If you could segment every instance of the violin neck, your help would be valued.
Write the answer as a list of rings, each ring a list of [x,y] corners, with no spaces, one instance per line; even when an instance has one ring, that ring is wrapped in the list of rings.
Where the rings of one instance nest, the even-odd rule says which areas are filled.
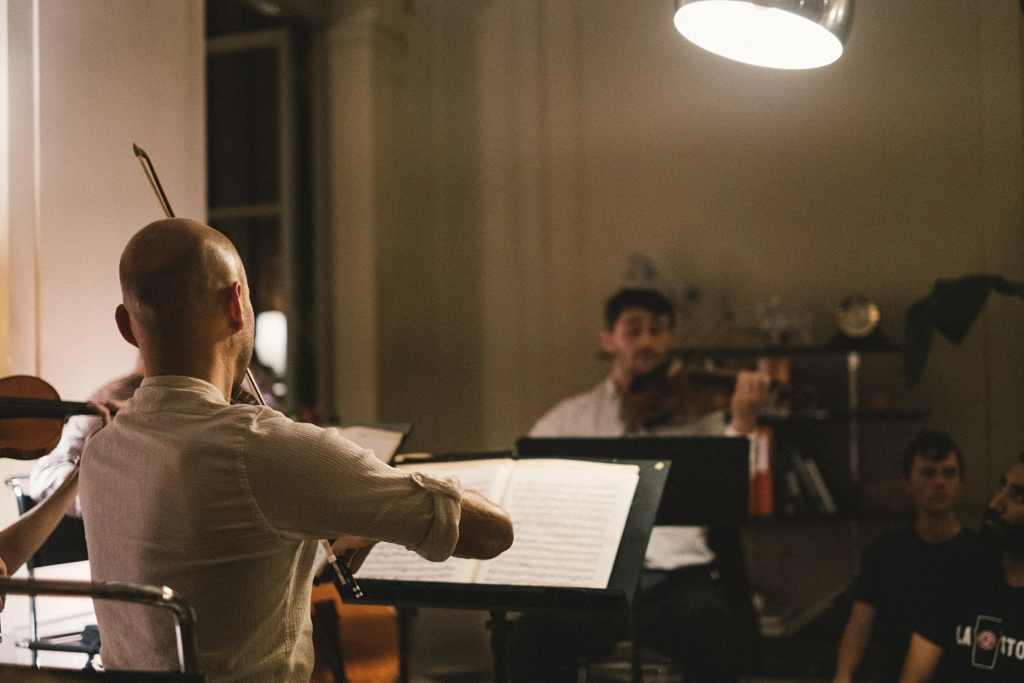
[[[95,414],[94,410],[89,407],[87,403],[44,399],[8,397],[0,397],[0,418],[61,418],[69,415],[88,414]]]

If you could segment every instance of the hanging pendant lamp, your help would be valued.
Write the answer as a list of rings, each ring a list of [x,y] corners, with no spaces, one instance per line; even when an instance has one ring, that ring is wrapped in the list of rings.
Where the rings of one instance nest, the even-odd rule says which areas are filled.
[[[854,0],[676,0],[675,25],[681,34],[699,47],[728,58],[753,65],[785,69],[804,69],[824,66],[839,59],[852,25]]]

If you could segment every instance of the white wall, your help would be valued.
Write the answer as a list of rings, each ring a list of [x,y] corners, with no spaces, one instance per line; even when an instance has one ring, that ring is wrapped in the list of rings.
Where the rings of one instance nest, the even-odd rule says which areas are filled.
[[[0,310],[0,371],[6,374],[33,374],[48,380],[67,400],[81,400],[102,383],[131,369],[135,351],[118,336],[112,313],[120,298],[116,266],[123,246],[135,231],[163,214],[131,149],[134,141],[149,152],[177,215],[205,218],[205,66],[203,1],[191,0],[0,0],[0,71],[8,80],[0,95],[10,112],[0,112],[9,131],[0,144],[0,204],[6,192],[10,203],[0,206],[0,242],[10,257],[0,265],[0,285],[7,308]],[[21,620],[16,598],[4,613],[4,646],[12,642]],[[0,527],[15,517],[13,497],[5,486],[0,491]],[[0,477],[30,471],[32,462],[0,461]]]
[[[27,275],[13,280],[10,291],[18,312],[12,330],[11,371],[40,374],[69,399],[80,398],[104,381],[131,368],[134,351],[119,338],[111,315],[120,298],[116,264],[127,238],[145,224],[163,215],[131,149],[133,141],[146,149],[154,162],[177,215],[205,217],[205,121],[203,8],[202,1],[148,0],[44,0],[39,3],[39,105],[31,120],[12,120],[11,138],[29,140],[37,120],[39,146],[11,156],[12,176],[30,177],[38,163],[39,188],[19,187],[11,206],[39,201],[38,219],[25,209],[11,225],[12,242],[19,239],[19,252],[11,255]],[[32,2],[11,0],[11,14],[31,12]],[[38,263],[38,292],[28,275]],[[38,231],[38,253],[26,237]]]

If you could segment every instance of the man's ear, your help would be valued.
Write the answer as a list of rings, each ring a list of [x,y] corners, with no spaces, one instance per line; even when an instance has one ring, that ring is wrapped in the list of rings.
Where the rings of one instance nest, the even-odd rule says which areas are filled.
[[[123,304],[119,304],[115,310],[115,320],[121,336],[130,344],[138,348],[139,345],[131,327],[131,322],[129,313]]]
[[[614,353],[613,333],[606,329],[602,329],[600,335],[600,342],[602,350],[608,353]]]
[[[228,314],[232,328],[236,332],[242,330],[245,326],[245,321],[244,308],[242,300],[244,293],[240,282],[235,282],[231,287],[228,303]]]

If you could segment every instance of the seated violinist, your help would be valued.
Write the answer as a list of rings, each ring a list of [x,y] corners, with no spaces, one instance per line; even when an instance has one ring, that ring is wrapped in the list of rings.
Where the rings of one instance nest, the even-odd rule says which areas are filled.
[[[77,462],[70,469],[61,483],[57,485],[46,499],[6,528],[0,531],[0,576],[12,575],[35,554],[74,504],[78,489],[79,470]],[[110,414],[107,404],[94,402],[88,405],[96,412],[94,418],[98,420],[101,427],[110,423]],[[3,607],[3,596],[0,596],[0,611]]]
[[[377,540],[400,544],[435,562],[452,556],[487,559],[510,547],[513,529],[505,512],[451,478],[399,472],[333,431],[295,422],[270,408],[231,402],[253,353],[254,316],[245,273],[236,250],[224,235],[196,221],[168,218],[146,226],[129,241],[119,262],[123,301],[114,314],[122,337],[140,349],[146,374],[141,385],[110,426],[91,439],[83,459],[81,499],[93,580],[166,585],[179,592],[196,611],[199,664],[209,681],[308,682],[313,663],[309,597],[318,539],[339,538],[354,569]],[[94,607],[103,641],[101,656],[107,669],[169,670],[177,667],[176,648],[166,616],[144,606],[99,600]]]
[[[757,417],[768,396],[770,378],[761,372],[740,372],[730,402],[732,421],[727,425],[722,409],[703,414],[687,396],[672,395],[677,387],[685,389],[685,382],[675,382],[675,368],[662,372],[664,395],[650,394],[639,404],[633,402],[630,390],[636,379],[649,380],[652,373],[664,368],[674,339],[675,309],[662,294],[652,289],[623,289],[606,301],[605,326],[600,335],[601,348],[612,357],[611,374],[591,391],[562,401],[538,420],[529,433],[530,437],[578,437],[747,435],[755,430]],[[731,617],[715,579],[713,552],[708,548],[704,527],[656,527],[651,535],[637,599],[637,626],[640,642],[682,663],[687,682],[736,681],[737,644]],[[513,640],[513,679],[518,682],[575,681],[578,656],[597,658],[610,654],[615,642],[626,635],[621,618],[580,615],[566,617],[539,613],[526,613],[517,620]],[[675,406],[675,410],[665,412],[663,406]]]

